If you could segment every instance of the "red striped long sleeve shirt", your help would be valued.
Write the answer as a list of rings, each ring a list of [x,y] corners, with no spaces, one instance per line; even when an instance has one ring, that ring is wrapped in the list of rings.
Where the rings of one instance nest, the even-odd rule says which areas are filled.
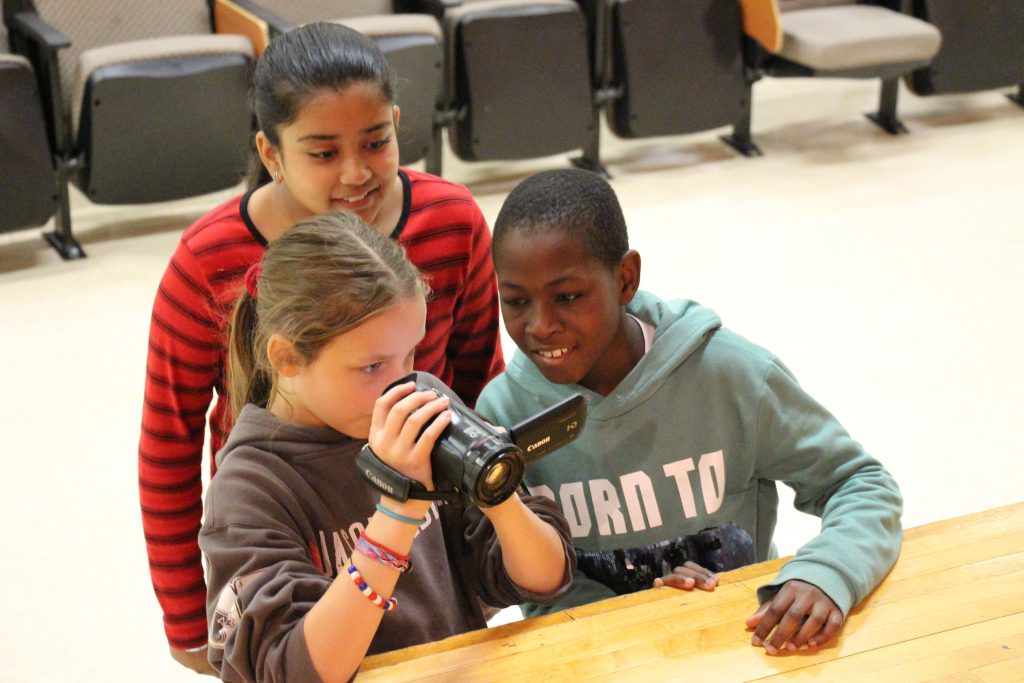
[[[163,611],[165,631],[171,646],[181,649],[199,647],[207,643],[206,591],[198,539],[203,507],[202,464],[208,411],[211,455],[221,447],[231,426],[226,387],[226,327],[246,269],[263,255],[267,244],[248,217],[246,195],[235,197],[202,217],[185,231],[158,287],[151,320],[141,435],[138,456],[140,503],[153,587]],[[410,260],[426,274],[433,293],[427,304],[426,336],[417,349],[415,367],[439,376],[471,406],[488,380],[503,370],[496,283],[490,252],[490,234],[485,219],[466,188],[428,174],[402,169],[400,173],[404,191],[403,212],[393,236],[405,247]],[[211,456],[210,475],[216,473]]]

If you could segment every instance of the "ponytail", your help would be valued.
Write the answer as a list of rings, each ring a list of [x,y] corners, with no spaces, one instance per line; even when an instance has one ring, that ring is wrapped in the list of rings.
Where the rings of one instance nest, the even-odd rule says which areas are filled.
[[[243,288],[234,309],[228,345],[228,391],[233,422],[237,419],[243,407],[248,403],[264,406],[268,403],[274,388],[274,380],[267,363],[262,361],[255,349],[258,319],[257,312],[257,299]]]

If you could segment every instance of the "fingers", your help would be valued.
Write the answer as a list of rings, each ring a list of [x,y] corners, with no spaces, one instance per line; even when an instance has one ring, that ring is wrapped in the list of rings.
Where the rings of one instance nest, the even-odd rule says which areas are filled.
[[[434,391],[413,391],[415,385],[410,382],[393,388],[377,399],[371,420],[371,445],[381,458],[387,459],[385,453],[379,452],[394,447],[404,451],[412,449],[426,424],[447,408],[450,401],[447,396],[438,396]]]
[[[746,619],[746,625],[748,629],[752,630],[756,628],[763,618],[770,605],[770,602],[766,602],[759,606],[757,611]],[[753,643],[756,645],[760,645],[760,643]]]
[[[448,396],[439,396],[432,391],[417,391],[401,398],[392,406],[385,421],[385,429],[390,435],[399,435],[403,446],[411,447],[426,424],[449,405],[449,400]]]
[[[410,381],[393,387],[387,391],[375,401],[374,407],[371,418],[371,432],[378,431],[383,429],[387,418],[392,408],[399,400],[413,391],[415,387],[415,383]]]
[[[786,590],[784,586],[768,604],[768,607],[755,630],[752,642],[755,646],[763,645],[768,654],[774,655],[799,628],[802,623],[807,608],[802,599],[793,590]]]
[[[786,641],[784,645],[786,649],[792,652],[796,651],[806,644],[811,637],[820,631],[828,616],[828,612],[827,608],[815,604],[810,607],[810,612],[802,617],[802,622],[796,632]]]
[[[717,574],[691,561],[687,561],[682,568],[677,568],[673,569],[673,573],[679,572],[681,569],[685,572],[689,572],[694,579],[697,587],[703,590],[710,591],[714,590],[718,583],[718,578]]]
[[[451,421],[451,412],[446,409],[450,402],[448,397],[442,396],[427,404],[409,419],[403,429],[403,433],[412,426],[414,440],[419,434],[416,446],[423,449],[429,454],[437,440]],[[434,420],[423,430],[422,425],[429,420]]]
[[[666,586],[684,590],[691,590],[695,587],[696,583],[695,579],[690,576],[684,576],[673,573],[661,578],[656,578],[653,583],[654,587]]]
[[[841,631],[844,621],[841,611],[837,607],[829,613],[823,630],[809,639],[808,646],[814,648],[820,647],[825,645],[832,641]]]
[[[654,587],[667,586],[685,590],[691,590],[696,587],[708,591],[713,591],[718,582],[718,578],[716,574],[693,562],[688,561],[681,567],[675,567],[671,574],[654,580]]]
[[[437,439],[451,422],[451,413],[447,410],[450,400],[448,396],[438,395],[433,391],[415,391],[415,383],[409,382],[390,389],[377,399],[372,415],[369,439],[370,445],[377,457],[404,475],[421,483],[429,489],[433,489],[430,462],[430,453]]]
[[[843,621],[842,613],[831,599],[822,591],[813,585],[794,580],[786,583],[771,600],[762,605],[755,614],[747,619],[747,627],[755,630],[751,641],[754,646],[764,646],[767,654],[773,655],[784,649],[793,653],[804,646],[818,647],[829,642],[840,632]]]

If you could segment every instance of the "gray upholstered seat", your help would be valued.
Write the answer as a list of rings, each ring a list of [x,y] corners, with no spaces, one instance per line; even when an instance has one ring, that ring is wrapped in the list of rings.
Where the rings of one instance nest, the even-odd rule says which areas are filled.
[[[55,150],[60,198],[53,244],[67,259],[84,255],[72,235],[66,181],[71,180],[92,202],[114,204],[166,201],[232,187],[244,174],[250,134],[247,87],[253,52],[248,39],[233,35],[213,36],[208,5],[204,0],[133,0],[129,4],[102,0],[4,0],[4,19],[18,43],[24,46],[42,80]]]
[[[743,9],[745,31],[751,39],[748,57],[752,83],[762,75],[781,77],[805,76],[865,78],[881,79],[881,91],[878,111],[867,116],[890,134],[905,133],[906,129],[897,116],[898,85],[900,76],[930,63],[943,41],[940,32],[927,23],[876,3],[847,0],[740,0]],[[738,130],[728,141],[741,150],[752,144],[748,125],[746,130]]]
[[[595,116],[592,92],[585,19],[578,5],[571,0],[471,0],[452,7],[453,2],[423,1],[420,7],[433,7],[441,19],[446,43],[446,66],[443,123],[447,129],[451,146],[457,156],[468,161],[535,158],[583,149],[589,142]]]
[[[731,125],[741,125],[746,110],[745,71],[743,59],[742,20],[739,4],[732,0],[584,0],[579,3],[587,14],[596,87],[596,102],[606,115],[609,129],[621,138],[639,138],[690,133]],[[595,121],[592,144],[586,149],[582,166],[599,169],[600,126]]]
[[[30,63],[24,58],[7,52],[6,32],[0,24],[0,208],[0,233],[43,225],[54,215],[57,207],[53,162],[48,141],[37,79]]]
[[[881,7],[858,5],[844,5],[786,11],[783,15],[783,45],[778,54],[787,59],[804,65],[818,72],[838,72],[862,70],[882,65],[927,62],[935,55],[941,42],[941,35],[935,27],[918,20]]]

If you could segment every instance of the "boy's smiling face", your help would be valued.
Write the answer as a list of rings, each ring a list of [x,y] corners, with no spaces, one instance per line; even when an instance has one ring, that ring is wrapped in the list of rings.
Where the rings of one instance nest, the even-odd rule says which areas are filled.
[[[501,309],[507,332],[520,349],[530,358],[547,380],[559,384],[579,384],[606,396],[628,373],[643,354],[643,341],[639,328],[627,317],[624,308],[635,294],[639,278],[639,256],[633,251],[628,252],[617,267],[608,267],[587,253],[580,241],[567,232],[559,229],[525,230],[514,229],[502,234],[495,246],[495,266],[498,278]]]

